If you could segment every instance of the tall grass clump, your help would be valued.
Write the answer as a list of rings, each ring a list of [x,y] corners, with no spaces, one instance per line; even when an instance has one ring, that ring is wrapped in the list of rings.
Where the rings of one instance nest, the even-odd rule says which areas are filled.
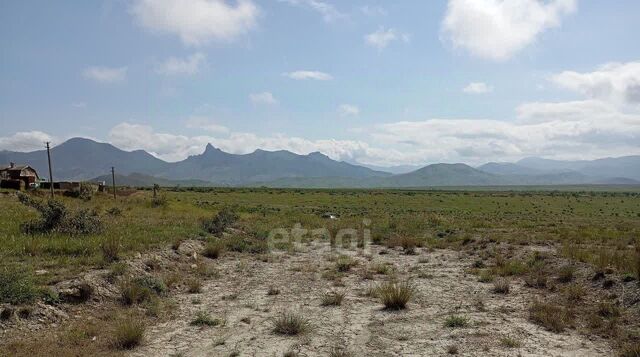
[[[533,322],[541,326],[550,331],[559,333],[564,331],[572,321],[572,315],[566,310],[559,306],[549,303],[535,301],[529,309],[529,319]]]
[[[113,333],[113,343],[116,348],[128,350],[140,345],[144,337],[146,326],[144,322],[140,319],[132,318],[127,318],[118,322],[115,326]]]
[[[376,294],[388,310],[398,310],[405,309],[407,304],[411,299],[415,293],[415,289],[409,281],[404,281],[400,282],[396,281],[388,281],[379,286],[376,290]]]
[[[222,234],[226,229],[230,227],[239,219],[239,215],[234,211],[231,208],[225,207],[218,212],[213,218],[203,221],[203,226],[204,230],[211,234],[218,235]]]
[[[292,336],[302,334],[306,332],[310,329],[310,324],[309,320],[302,315],[303,314],[287,311],[286,311],[279,314],[273,321],[273,330],[276,334]]]

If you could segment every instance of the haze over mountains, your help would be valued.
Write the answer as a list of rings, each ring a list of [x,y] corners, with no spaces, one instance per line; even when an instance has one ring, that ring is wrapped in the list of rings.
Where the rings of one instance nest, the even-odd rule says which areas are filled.
[[[527,185],[590,184],[640,184],[640,156],[629,156],[588,161],[563,161],[535,158],[526,158],[514,163],[488,163],[475,168],[465,164],[432,164],[407,173],[393,174],[378,167],[374,169],[349,163],[336,161],[318,152],[300,155],[286,151],[270,151],[257,150],[253,153],[240,155],[223,152],[209,144],[203,153],[178,162],[165,162],[142,150],[124,151],[112,145],[83,138],[73,138],[51,149],[54,180],[101,180],[110,181],[110,167],[115,166],[118,174],[116,182],[123,185],[146,186],[155,183],[162,185],[204,186],[208,185],[237,186],[306,187],[328,188],[335,187],[407,187]],[[45,150],[30,152],[0,151],[0,166],[12,162],[28,164],[35,168],[42,177],[47,177],[47,156]],[[411,168],[399,166],[392,171],[401,172]]]

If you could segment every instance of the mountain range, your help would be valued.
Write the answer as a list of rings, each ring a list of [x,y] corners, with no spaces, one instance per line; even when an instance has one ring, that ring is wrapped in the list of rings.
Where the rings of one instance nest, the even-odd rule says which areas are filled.
[[[640,184],[640,156],[630,156],[592,160],[564,161],[535,158],[526,158],[514,163],[488,163],[475,168],[465,164],[433,164],[407,172],[413,168],[406,166],[396,166],[389,173],[383,167],[370,167],[334,160],[319,152],[301,155],[286,151],[271,151],[257,150],[248,154],[231,154],[216,148],[209,143],[202,154],[190,156],[184,160],[176,162],[166,162],[142,150],[124,151],[110,144],[97,142],[86,138],[73,138],[51,149],[54,180],[86,180],[111,181],[110,170],[113,165],[117,173],[116,182],[121,185],[146,186],[157,183],[163,186],[246,186],[342,188],[388,187],[471,186],[526,185],[589,184]],[[0,166],[12,162],[29,165],[36,169],[42,177],[48,177],[47,157],[45,149],[31,152],[0,151]]]

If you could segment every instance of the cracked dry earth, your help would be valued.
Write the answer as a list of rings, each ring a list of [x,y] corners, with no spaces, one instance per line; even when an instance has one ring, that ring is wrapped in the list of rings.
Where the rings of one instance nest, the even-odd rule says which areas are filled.
[[[144,345],[132,352],[132,356],[280,356],[292,350],[302,356],[328,356],[334,347],[346,348],[354,356],[422,356],[447,355],[449,346],[456,345],[461,356],[613,356],[613,351],[605,340],[591,339],[570,330],[560,334],[549,332],[527,320],[527,309],[534,295],[515,279],[508,295],[497,295],[491,291],[492,285],[478,282],[476,276],[464,273],[474,259],[452,250],[437,250],[431,253],[419,248],[417,255],[405,255],[401,251],[372,246],[367,254],[343,250],[359,262],[341,279],[340,286],[322,276],[323,272],[334,267],[335,263],[329,260],[331,250],[327,243],[312,242],[293,253],[281,252],[272,254],[269,262],[260,261],[254,256],[227,256],[215,261],[220,277],[205,281],[201,294],[178,294],[176,316],[169,321],[148,328]],[[366,294],[372,287],[390,277],[377,274],[371,279],[364,279],[361,273],[374,263],[386,262],[393,266],[399,279],[410,278],[418,292],[405,310],[394,312],[386,311],[377,299]],[[312,328],[303,335],[290,337],[273,334],[273,318],[284,310],[298,312],[308,318]],[[222,318],[226,323],[215,327],[199,327],[189,325],[199,311],[206,311],[214,318]],[[322,293],[333,290],[344,291],[346,295],[340,307],[321,307]],[[470,323],[466,328],[444,328],[445,319],[452,314],[468,317]],[[521,343],[519,348],[503,347],[500,341],[507,336]],[[278,295],[267,295],[270,285],[280,290]]]

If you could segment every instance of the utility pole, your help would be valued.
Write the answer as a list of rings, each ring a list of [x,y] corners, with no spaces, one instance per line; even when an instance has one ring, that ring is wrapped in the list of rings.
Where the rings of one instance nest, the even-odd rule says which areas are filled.
[[[50,153],[50,142],[46,142],[46,145],[48,160],[49,175],[50,181],[50,191],[51,197],[53,200],[54,196],[54,186],[52,174],[51,158]]]
[[[114,200],[117,200],[116,195],[116,189],[115,172],[113,165],[111,168],[112,177],[113,191]]]

